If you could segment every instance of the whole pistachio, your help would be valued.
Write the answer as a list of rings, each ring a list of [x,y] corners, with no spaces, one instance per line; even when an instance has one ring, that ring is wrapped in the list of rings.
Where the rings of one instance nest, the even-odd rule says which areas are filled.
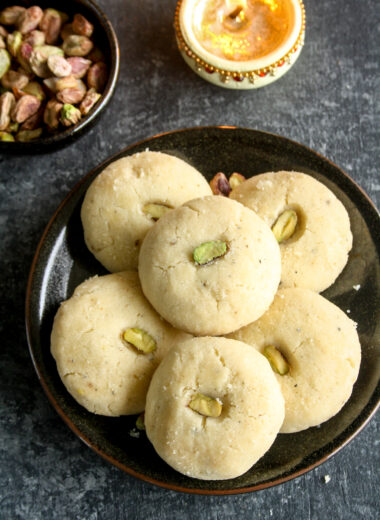
[[[101,92],[104,88],[107,81],[107,65],[103,62],[99,62],[90,67],[87,76],[87,83],[89,88],[94,88],[97,92]]]
[[[11,63],[11,57],[9,53],[6,49],[0,49],[0,78],[2,78],[5,73],[9,70]]]
[[[67,61],[71,66],[72,71],[71,73],[75,78],[79,79],[83,78],[86,74],[91,64],[91,60],[81,57],[69,57],[68,59],[67,57]]]
[[[10,92],[4,92],[0,97],[0,130],[2,131],[7,129],[10,123],[10,115],[16,104],[15,96]]]
[[[32,47],[36,47],[41,46],[45,44],[45,33],[39,30],[34,30],[25,35],[23,41],[29,43]]]
[[[27,10],[23,7],[19,6],[10,6],[12,7],[8,7],[1,11],[0,16],[0,24],[7,25],[15,25],[18,21],[19,18],[21,14],[22,14]]]
[[[37,28],[40,21],[42,17],[42,9],[38,6],[35,5],[28,8],[23,11],[18,18],[15,24],[18,30],[23,34],[25,34]]]
[[[82,102],[81,103],[79,108],[82,115],[86,115],[98,101],[101,97],[101,94],[98,93],[92,88],[87,91],[87,92]]]
[[[48,57],[47,62],[48,67],[55,77],[59,77],[60,78],[65,77],[70,75],[72,70],[69,62],[62,56],[53,55]]]
[[[17,58],[18,61],[25,71],[30,72],[28,73],[32,72],[32,69],[30,63],[31,57],[33,52],[33,48],[29,43],[25,42],[23,42],[20,47],[18,51]]]
[[[11,89],[14,87],[21,90],[28,84],[29,78],[24,74],[13,70],[9,70],[1,77],[1,83],[4,88]]]
[[[79,110],[71,104],[65,103],[62,108],[61,113],[60,121],[64,126],[68,126],[75,125],[81,118],[81,114]]]
[[[72,24],[72,28],[74,33],[78,35],[86,36],[86,37],[90,38],[93,32],[94,28],[94,27],[83,15],[79,14],[75,14]]]
[[[210,186],[214,195],[219,195],[226,196],[228,197],[231,191],[231,187],[227,178],[225,174],[221,172],[218,172],[213,178],[210,182]]]
[[[0,132],[0,141],[7,142],[14,142],[15,140],[12,134],[7,132],[1,131]]]
[[[43,118],[44,122],[50,129],[54,129],[58,128],[59,124],[59,119],[60,115],[63,105],[54,99],[51,99],[47,104],[44,111]]]
[[[11,116],[12,120],[17,123],[22,123],[37,112],[40,109],[41,101],[35,96],[27,94],[27,95],[21,97],[17,102],[15,106],[12,111]]]
[[[18,29],[22,34],[26,34],[37,28],[42,18],[43,14],[42,9],[38,6],[32,6],[23,12],[22,12],[18,19],[16,24]]]
[[[44,100],[46,96],[44,91],[40,84],[38,82],[34,81],[29,83],[23,88],[23,92],[27,94],[33,95],[39,99],[40,101]]]
[[[75,35],[76,34],[68,36],[63,43],[62,48],[64,52],[67,56],[85,56],[91,51],[93,47],[93,43],[90,39],[85,36]]]
[[[85,84],[80,80],[76,80],[77,84],[76,87],[66,88],[60,90],[57,94],[57,99],[65,104],[76,104],[81,102],[85,96],[87,90]]]
[[[30,130],[23,130],[19,131],[16,135],[16,140],[22,142],[28,142],[32,140],[36,139],[40,137],[44,129],[40,128],[36,128],[38,129]]]
[[[7,46],[10,53],[13,57],[16,57],[22,43],[22,36],[21,32],[17,31],[12,32],[14,33],[9,33],[7,37]]]
[[[59,12],[54,9],[48,8],[43,13],[43,15],[39,25],[40,29],[45,33],[46,41],[47,44],[54,44],[59,40],[60,33],[62,26],[62,18]]]

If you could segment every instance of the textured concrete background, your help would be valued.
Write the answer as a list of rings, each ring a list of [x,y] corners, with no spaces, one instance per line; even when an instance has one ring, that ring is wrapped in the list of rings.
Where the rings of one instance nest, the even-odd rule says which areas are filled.
[[[98,0],[114,25],[120,41],[121,55],[121,72],[116,94],[99,124],[72,146],[49,155],[24,157],[0,156],[1,335],[0,420],[0,519],[60,519],[81,520],[138,518],[151,519],[222,519],[226,518],[289,519],[376,519],[380,511],[379,482],[379,419],[375,418],[355,440],[325,464],[303,476],[278,487],[247,495],[220,497],[191,496],[168,491],[134,479],[109,465],[79,441],[60,419],[43,394],[28,354],[24,328],[24,297],[28,271],[42,231],[59,203],[81,177],[100,162],[125,146],[160,132],[199,125],[236,125],[274,132],[303,143],[329,158],[351,175],[379,206],[380,202],[379,150],[380,76],[379,71],[380,21],[378,0],[306,0],[307,24],[306,46],[293,70],[277,82],[261,90],[239,93],[213,87],[192,73],[177,52],[172,27],[175,0]],[[326,474],[332,479],[325,484]]]

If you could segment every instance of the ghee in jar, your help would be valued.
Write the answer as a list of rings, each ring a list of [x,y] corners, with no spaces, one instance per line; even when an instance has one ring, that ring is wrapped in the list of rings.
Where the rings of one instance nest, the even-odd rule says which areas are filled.
[[[192,23],[195,36],[199,43],[205,50],[219,58],[235,61],[247,61],[261,58],[275,51],[288,37],[293,27],[294,21],[294,9],[290,0],[197,0],[195,4]]]

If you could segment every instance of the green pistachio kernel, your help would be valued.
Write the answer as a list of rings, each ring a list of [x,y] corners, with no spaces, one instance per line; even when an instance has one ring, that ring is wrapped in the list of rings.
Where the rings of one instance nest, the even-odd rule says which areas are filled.
[[[129,328],[124,331],[123,335],[123,339],[127,342],[134,346],[137,350],[146,354],[154,351],[157,347],[156,342],[148,333],[141,329],[137,328]]]
[[[200,265],[204,265],[209,263],[216,259],[221,257],[225,255],[227,251],[227,243],[222,241],[218,240],[216,241],[211,241],[203,243],[194,249],[193,254],[193,258],[196,264]]]

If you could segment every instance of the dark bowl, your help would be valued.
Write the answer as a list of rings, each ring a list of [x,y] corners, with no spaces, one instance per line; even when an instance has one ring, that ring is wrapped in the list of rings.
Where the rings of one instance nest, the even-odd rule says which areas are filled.
[[[92,38],[97,46],[101,49],[105,56],[108,67],[108,79],[100,100],[80,122],[73,126],[29,142],[0,142],[0,153],[29,153],[27,154],[46,152],[67,145],[86,131],[98,120],[101,113],[112,97],[118,78],[120,57],[118,40],[115,32],[105,13],[91,0],[2,0],[0,10],[8,6],[19,5],[26,7],[37,5],[43,9],[52,8],[65,12],[72,18],[74,14],[79,13],[86,17],[94,26],[94,34]]]
[[[80,181],[62,203],[46,228],[35,255],[29,278],[26,302],[26,328],[31,356],[40,381],[53,406],[75,434],[97,453],[113,464],[129,474],[155,484],[174,490],[205,494],[227,494],[248,492],[276,485],[305,473],[325,461],[355,437],[375,413],[380,402],[380,262],[380,217],[372,203],[365,194],[341,169],[308,148],[279,136],[253,130],[229,127],[192,128],[159,135],[126,148],[97,167]],[[317,427],[292,434],[279,435],[269,451],[246,473],[235,479],[220,481],[204,481],[190,478],[177,472],[159,458],[143,432],[138,439],[128,434],[135,427],[136,415],[113,418],[92,414],[79,405],[66,390],[59,377],[54,360],[50,353],[50,335],[54,316],[60,303],[71,296],[76,286],[89,276],[105,274],[105,270],[85,247],[80,217],[80,210],[85,192],[96,176],[112,161],[147,149],[168,153],[183,159],[199,170],[209,180],[220,170],[229,175],[236,170],[249,177],[266,171],[295,170],[309,174],[330,188],[341,201],[349,213],[354,241],[347,265],[334,284],[322,294],[337,305],[357,323],[362,349],[360,372],[350,399],[336,416]]]

